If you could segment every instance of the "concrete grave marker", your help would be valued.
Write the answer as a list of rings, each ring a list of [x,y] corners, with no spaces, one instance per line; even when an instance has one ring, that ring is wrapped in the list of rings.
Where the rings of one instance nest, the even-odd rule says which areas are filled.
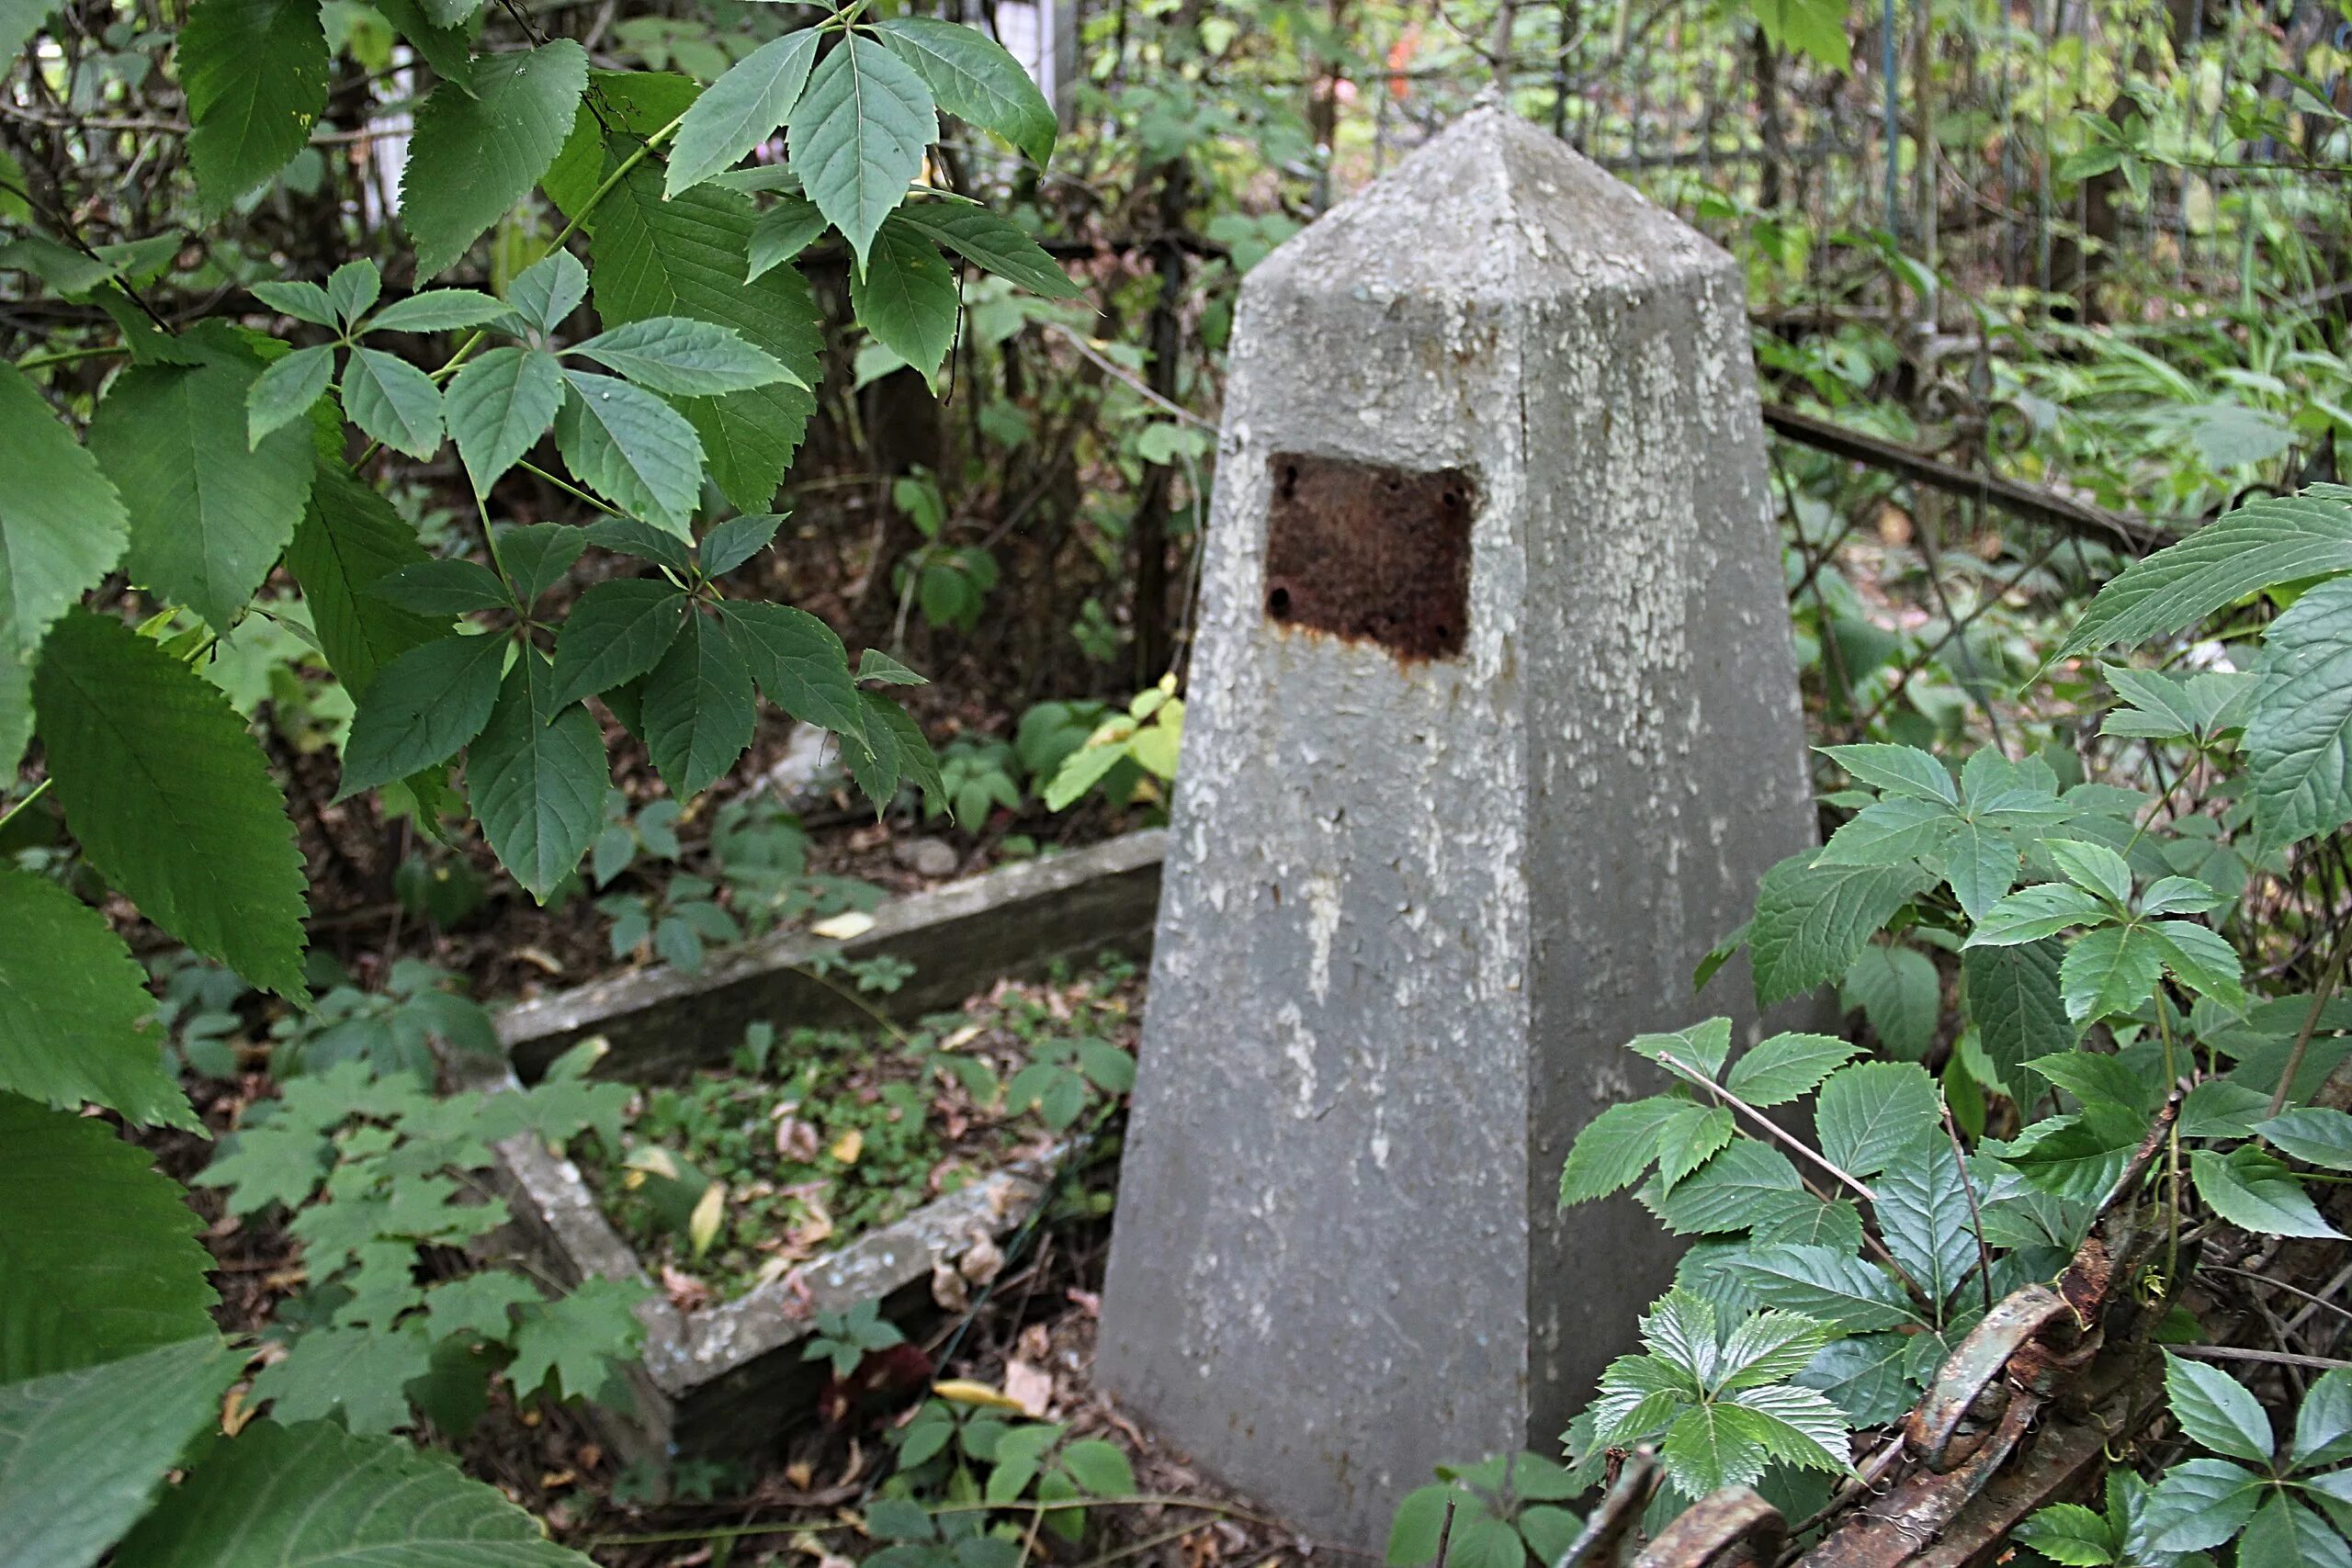
[[[1275,252],[1245,280],[1233,348],[1187,729],[1104,1310],[1100,1373],[1107,1387],[1202,1464],[1329,1541],[1377,1551],[1396,1500],[1440,1461],[1527,1447],[1546,1454],[1671,1271],[1675,1247],[1630,1201],[1557,1213],[1557,1176],[1574,1134],[1610,1102],[1643,1093],[1622,1042],[1745,1004],[1744,965],[1691,997],[1693,964],[1747,915],[1761,873],[1813,840],[1811,795],[1739,270],[1729,256],[1540,130],[1487,107]]]

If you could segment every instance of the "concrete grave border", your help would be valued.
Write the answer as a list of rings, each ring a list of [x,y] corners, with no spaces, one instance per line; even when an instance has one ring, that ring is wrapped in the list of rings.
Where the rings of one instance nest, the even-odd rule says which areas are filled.
[[[1147,956],[1152,939],[1165,831],[1148,830],[884,903],[869,931],[842,942],[786,932],[716,956],[696,977],[656,966],[511,1007],[498,1022],[513,1066],[451,1068],[461,1088],[516,1089],[576,1041],[600,1035],[612,1044],[598,1077],[654,1082],[725,1057],[754,1018],[821,1027],[862,1019],[856,1008],[797,969],[819,953],[902,956],[919,967],[899,993],[868,998],[886,1015],[909,1019],[950,1007],[999,977],[1032,978],[1057,959],[1088,959],[1107,951]],[[638,1313],[647,1328],[642,1362],[627,1373],[635,1410],[590,1407],[600,1434],[622,1459],[658,1464],[672,1457],[745,1454],[772,1440],[810,1406],[823,1370],[800,1359],[815,1314],[877,1299],[891,1317],[916,1315],[928,1306],[933,1269],[1019,1226],[1046,1194],[1059,1149],[1002,1168],[732,1301],[688,1314],[658,1292]],[[595,1277],[654,1284],[639,1258],[605,1218],[578,1166],[528,1134],[496,1146],[492,1179],[514,1214],[495,1246],[569,1287]]]

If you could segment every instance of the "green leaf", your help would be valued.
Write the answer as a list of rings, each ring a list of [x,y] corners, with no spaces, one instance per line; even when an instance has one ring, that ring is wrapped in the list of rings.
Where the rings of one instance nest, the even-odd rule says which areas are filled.
[[[2114,1184],[2148,1125],[2148,1117],[2129,1107],[2104,1102],[2087,1105],[2080,1114],[2051,1118],[2031,1125],[2000,1153],[2000,1157],[2038,1189],[2062,1197],[2088,1201],[2098,1201]]]
[[[1973,820],[1961,823],[1936,860],[1962,909],[1972,920],[1980,919],[2016,886],[2021,856],[2014,838],[2001,829]]]
[[[1760,28],[1774,46],[1804,53],[1834,73],[1851,69],[1850,43],[1846,31],[1848,9],[1842,0],[1751,0],[1752,10]]]
[[[693,576],[694,558],[684,540],[637,519],[614,516],[597,519],[583,529],[584,541],[655,563],[684,580]]]
[[[1749,1315],[1736,1326],[1723,1345],[1720,1361],[1710,1386],[1713,1392],[1736,1392],[1786,1381],[1808,1363],[1827,1337],[1824,1325],[1802,1315],[1780,1312],[1764,1312]]]
[[[444,81],[419,107],[401,191],[401,219],[417,245],[418,277],[437,275],[457,262],[475,240],[526,197],[564,145],[586,83],[587,54],[578,41],[560,38],[528,51],[477,58],[469,79]]]
[[[788,32],[766,43],[727,70],[695,102],[685,113],[670,153],[664,194],[673,197],[737,163],[782,126],[807,86],[821,33],[811,26]]]
[[[746,282],[754,281],[781,264],[793,260],[822,233],[827,226],[823,216],[813,204],[802,197],[786,196],[761,214],[748,240]]]
[[[1073,1441],[1061,1453],[1059,1461],[1074,1481],[1088,1493],[1098,1497],[1120,1497],[1133,1495],[1136,1484],[1130,1461],[1125,1452],[1115,1445],[1096,1438]]]
[[[1048,299],[1072,299],[1084,291],[1034,239],[1003,217],[979,205],[944,201],[923,201],[909,205],[893,215],[893,220],[902,222],[988,271]]]
[[[2352,1170],[2352,1116],[2331,1108],[2297,1109],[2256,1125],[2253,1131],[2292,1157],[2333,1170]]]
[[[496,534],[493,546],[499,564],[512,583],[518,602],[527,606],[565,577],[589,543],[587,528],[554,524],[503,527]]]
[[[584,707],[553,699],[554,669],[536,649],[526,649],[508,671],[488,725],[468,752],[468,792],[486,839],[503,865],[541,901],[577,865],[600,826],[608,774],[601,734]]]
[[[406,777],[449,758],[481,732],[499,696],[508,639],[493,636],[445,637],[411,649],[385,667],[359,702],[344,751],[338,800]]]
[[[1981,1259],[1968,1190],[1950,1139],[1939,1130],[1926,1134],[1899,1154],[1874,1181],[1878,1201],[1872,1208],[1886,1246],[1898,1265],[1939,1304],[1948,1302]]]
[[[485,1340],[504,1341],[514,1333],[513,1308],[542,1301],[539,1290],[518,1274],[503,1269],[488,1269],[425,1291],[426,1322],[431,1336],[437,1339],[467,1332]]]
[[[89,448],[128,507],[130,536],[125,568],[132,579],[197,611],[216,631],[229,628],[283,551],[300,520],[316,464],[309,433],[301,424],[288,425],[251,446],[246,425],[246,397],[262,367],[223,324],[209,321],[176,340],[199,359],[198,365],[136,365],[118,377],[89,426]]]
[[[487,294],[466,288],[428,289],[394,302],[377,313],[367,328],[370,332],[395,331],[420,334],[477,328],[492,324],[506,313],[507,307]]]
[[[768,509],[814,405],[822,344],[819,312],[807,283],[790,267],[776,267],[747,285],[742,262],[755,220],[750,199],[731,191],[704,186],[664,202],[656,171],[641,165],[614,188],[597,210],[593,247],[595,307],[607,328],[655,316],[685,316],[727,327],[786,367],[801,385],[785,381],[711,399],[689,399],[679,405],[699,434],[713,479],[735,507],[751,513]]]
[[[2149,1495],[2138,1521],[2137,1533],[2149,1548],[2167,1553],[2205,1550],[2222,1544],[2242,1529],[2267,1488],[2254,1473],[2227,1461],[2201,1459],[2177,1465],[2165,1472]]]
[[[194,128],[187,147],[208,214],[220,214],[239,197],[269,180],[306,146],[312,125],[326,103],[331,62],[317,0],[204,0],[191,8],[177,40],[176,63]]]
[[[607,1361],[630,1358],[641,1341],[644,1328],[635,1316],[635,1308],[648,1294],[642,1286],[594,1277],[563,1297],[525,1308],[513,1341],[515,1355],[507,1373],[518,1394],[527,1395],[546,1387],[558,1398],[594,1395],[607,1374]]]
[[[1627,1044],[1630,1051],[1662,1065],[1669,1056],[1682,1067],[1684,1077],[1690,1073],[1710,1080],[1719,1077],[1730,1047],[1731,1023],[1729,1018],[1716,1017],[1678,1032],[1638,1035]]]
[[[2267,586],[2352,570],[2352,488],[2316,484],[2297,496],[2263,498],[2225,515],[2186,539],[2131,565],[2103,590],[2052,659],[2064,659],[2098,645],[2139,643],[2190,625],[2215,610]]]
[[[574,474],[628,513],[641,515],[691,540],[690,518],[699,494],[704,457],[694,425],[662,399],[620,379],[566,369],[570,391],[556,417],[559,447]]]
[[[2025,887],[2002,898],[1980,919],[1963,946],[1971,949],[1995,945],[2010,945],[2038,942],[2074,926],[2096,923],[2109,918],[2109,910],[2098,898],[2068,884],[2050,883]]]
[[[928,684],[928,679],[877,649],[870,647],[863,650],[855,672],[857,682],[910,686]]]
[[[885,215],[902,202],[939,130],[931,87],[889,49],[861,32],[850,31],[818,65],[788,118],[788,158],[808,196],[849,242],[861,267]]]
[[[1962,952],[1962,964],[1968,1010],[1977,1026],[1979,1043],[2006,1080],[2029,1059],[2071,1049],[2076,1037],[2058,988],[2062,945],[2053,939],[2010,945],[1973,947]]]
[[[1663,1196],[1731,1142],[1737,1127],[1728,1107],[1708,1107],[1686,1103],[1679,1106],[1675,1117],[1658,1132],[1660,1152],[1657,1189]]]
[[[556,250],[517,275],[506,288],[507,303],[532,326],[543,333],[553,335],[587,296],[588,277],[584,265],[568,250]]]
[[[1758,1424],[1735,1404],[1711,1403],[1693,1406],[1673,1423],[1658,1448],[1658,1456],[1669,1481],[1687,1497],[1697,1498],[1725,1485],[1747,1484],[1760,1476],[1770,1457]]]
[[[1668,1229],[1678,1235],[1719,1234],[1745,1230],[1757,1219],[1759,1204],[1772,1201],[1772,1195],[1802,1191],[1799,1178],[1785,1156],[1758,1142],[1743,1139],[1736,1141],[1669,1193],[1658,1193],[1646,1187],[1636,1194]]]
[[[380,668],[405,650],[446,635],[447,621],[399,610],[374,592],[389,575],[428,559],[413,530],[379,494],[352,476],[340,463],[322,462],[303,519],[285,558],[301,589],[316,634],[330,666],[355,700],[363,696]]]
[[[295,1339],[287,1356],[261,1371],[254,1380],[250,1396],[254,1403],[272,1401],[272,1416],[280,1423],[311,1422],[338,1417],[354,1434],[381,1434],[407,1425],[412,1420],[405,1385],[430,1371],[431,1343],[421,1324],[413,1321],[397,1327],[332,1327],[310,1329]]]
[[[2264,1235],[2309,1237],[2336,1237],[2341,1234],[2325,1223],[2301,1185],[2283,1163],[2248,1144],[2224,1156],[2209,1148],[2190,1151],[2191,1173],[2198,1193],[2215,1213],[2231,1224]]]
[[[0,863],[0,1089],[76,1112],[88,1103],[117,1111],[134,1124],[170,1124],[195,1132],[201,1129],[164,1058],[162,1036],[147,1028],[155,1009],[142,970],[100,915],[62,886]]]
[[[345,411],[362,432],[389,447],[421,460],[429,458],[441,445],[444,422],[442,393],[427,374],[407,361],[380,350],[362,347],[354,352],[347,362],[341,389]]]
[[[2187,921],[2159,919],[2140,927],[2156,944],[2165,967],[2185,987],[2230,1008],[2245,1004],[2239,957],[2224,939],[2208,928]]]
[[[264,1419],[214,1450],[126,1540],[114,1560],[115,1568],[241,1568],[253,1563],[302,1563],[308,1568],[587,1568],[588,1560],[548,1540],[540,1523],[490,1487],[472,1481],[445,1458],[400,1440],[351,1434],[328,1422],[289,1427]]]
[[[2235,1560],[2238,1568],[2352,1568],[2352,1549],[2336,1530],[2309,1508],[2281,1494],[2274,1494],[2263,1503],[2238,1540]]]
[[[444,413],[477,494],[486,494],[493,482],[525,455],[547,430],[565,399],[561,364],[551,355],[539,350],[503,346],[485,352],[458,372],[445,394]]]
[[[1753,1107],[1767,1108],[1791,1101],[1814,1089],[1826,1075],[1849,1062],[1860,1047],[1840,1038],[1817,1033],[1784,1032],[1766,1039],[1740,1056],[1725,1080],[1725,1088]]]
[[[1824,1156],[1850,1174],[1865,1178],[1885,1168],[1898,1155],[1938,1129],[1940,1102],[1933,1080],[1915,1063],[1869,1062],[1840,1069],[1824,1084],[1816,1102],[1815,1125]]]
[[[2086,891],[2120,906],[2129,903],[2132,887],[2132,873],[2121,855],[2101,844],[2070,840],[2052,840],[2044,845],[2052,862],[2069,881]]]
[[[243,1358],[226,1349],[216,1335],[206,1335],[100,1365],[0,1387],[0,1517],[11,1522],[0,1561],[25,1568],[90,1568],[142,1514],[191,1439],[218,1419],[220,1397],[236,1376]]]
[[[334,370],[334,349],[326,344],[296,350],[268,366],[246,391],[248,446],[258,446],[268,434],[304,416],[327,390]]]
[[[560,633],[553,668],[553,702],[560,707],[648,674],[672,646],[688,613],[690,601],[683,592],[660,579],[641,578],[596,584],[581,596]]]
[[[1856,780],[1890,794],[1957,808],[1961,795],[1944,764],[1929,753],[1916,747],[1881,743],[1869,743],[1819,748]]]
[[[695,614],[644,682],[642,711],[645,739],[653,761],[674,799],[687,801],[729,772],[750,744],[756,716],[752,676],[726,627],[713,617]]]
[[[2165,1352],[2166,1393],[2171,1411],[2183,1434],[2207,1450],[2267,1467],[2275,1443],[2269,1422],[2253,1393],[2220,1369],[2168,1352]]]
[[[0,364],[0,471],[10,479],[0,490],[0,665],[19,654],[29,661],[51,623],[113,567],[126,547],[129,523],[121,502],[92,457],[77,445],[33,385],[13,368]],[[5,754],[6,773],[13,777],[14,753]]]
[[[475,562],[459,558],[436,558],[417,563],[383,574],[371,588],[373,595],[423,617],[434,618],[438,630],[446,630],[447,618],[477,611],[508,608],[513,598],[505,583],[492,570]]]
[[[1841,981],[1840,1007],[1862,1010],[1887,1053],[1913,1061],[1924,1057],[1932,1046],[1941,1013],[1941,979],[1934,962],[1912,948],[1871,942],[1857,956]]]
[[[1659,1155],[1657,1134],[1680,1111],[1690,1109],[1689,1103],[1659,1096],[1608,1106],[1577,1134],[1563,1169],[1560,1189],[1561,1206],[1589,1201],[1623,1189],[1639,1179]]]
[[[1042,167],[1049,161],[1057,128],[1055,113],[1027,73],[1000,44],[977,28],[933,17],[901,17],[883,20],[876,25],[885,45],[916,70],[943,110],[998,135]]]
[[[1801,855],[1778,864],[1762,878],[1749,938],[1758,1004],[1769,1006],[1842,976],[1870,938],[1917,894],[1932,885],[1932,877],[1916,865],[1866,866],[1812,866]]]
[[[382,283],[381,274],[374,261],[364,257],[342,264],[330,276],[325,290],[337,320],[325,324],[352,328],[380,298]]]
[[[2307,1470],[2339,1461],[2352,1452],[2352,1371],[2337,1368],[2324,1372],[2308,1388],[2297,1411],[2293,1441],[2289,1457],[2293,1469]]]
[[[2116,1561],[2116,1543],[2105,1516],[2077,1504],[2058,1504],[2041,1508],[2019,1526],[2017,1537],[2046,1557],[2069,1568],[2103,1568]]]
[[[739,516],[718,525],[706,535],[697,547],[703,571],[713,578],[731,571],[768,547],[787,513],[757,513]]]
[[[819,618],[795,607],[763,602],[732,600],[721,603],[720,611],[743,659],[767,698],[796,719],[841,734],[862,736],[865,732],[865,714],[858,690],[851,681],[844,649],[838,637]]]
[[[1850,1333],[1917,1325],[1917,1319],[1899,1288],[1883,1271],[1847,1252],[1816,1247],[1776,1246],[1757,1247],[1729,1265],[1762,1303],[1840,1326]]]
[[[1885,865],[1927,858],[1939,852],[1961,824],[1945,803],[1892,795],[1867,807],[1838,829],[1815,859],[1815,865]]]
[[[898,355],[927,379],[936,373],[954,342],[961,307],[956,278],[927,236],[894,213],[884,219],[861,267],[852,273],[851,290],[856,319],[879,342]]]
[[[1842,1412],[1822,1393],[1805,1387],[1780,1385],[1742,1389],[1731,1394],[1731,1402],[1739,1410],[1759,1423],[1756,1434],[1774,1458],[1801,1468],[1838,1472],[1848,1470],[1849,1430]]]
[[[217,1300],[206,1279],[212,1260],[195,1236],[200,1225],[178,1184],[152,1168],[148,1153],[125,1142],[104,1122],[51,1110],[18,1097],[0,1093],[0,1187],[9,1197],[0,1207],[0,1384],[71,1371],[215,1333],[209,1311]]]
[[[1796,1381],[1826,1394],[1856,1427],[1884,1425],[1900,1419],[1913,1403],[1911,1386],[1905,1371],[1913,1336],[1882,1332],[1835,1341],[1824,1348]]]
[[[750,389],[781,381],[800,384],[786,367],[729,329],[689,317],[666,316],[630,321],[565,351],[585,356],[654,391],[688,396],[707,396]]]
[[[12,650],[0,644],[0,777],[13,777],[32,734],[33,721],[29,671],[24,661]]]
[[[2062,996],[2069,1016],[2081,1024],[2131,1012],[2154,995],[2168,948],[2147,926],[2133,924],[2104,926],[2085,933],[2069,948],[2060,971]]]
[[[6,0],[0,6],[0,58],[14,62],[35,34],[55,10],[54,0]],[[21,210],[21,205],[10,207],[4,192],[0,194],[0,216],[28,216]]]
[[[309,1000],[302,970],[306,886],[302,861],[283,801],[252,738],[219,690],[152,642],[109,617],[76,611],[53,626],[35,677],[35,699],[55,790],[70,827],[88,860],[148,918],[201,953],[230,964],[250,982],[300,1002]]]

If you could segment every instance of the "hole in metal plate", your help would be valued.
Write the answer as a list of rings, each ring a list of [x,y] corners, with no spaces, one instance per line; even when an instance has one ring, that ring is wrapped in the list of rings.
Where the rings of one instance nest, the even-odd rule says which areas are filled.
[[[1272,486],[1263,612],[1274,623],[1377,644],[1406,661],[1458,658],[1466,636],[1471,526],[1478,506],[1475,481],[1458,468],[1419,473],[1381,465],[1300,454],[1276,453],[1269,459]]]

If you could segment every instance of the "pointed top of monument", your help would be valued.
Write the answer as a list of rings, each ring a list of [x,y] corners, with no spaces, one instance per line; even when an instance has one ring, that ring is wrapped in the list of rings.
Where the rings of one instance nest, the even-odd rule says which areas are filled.
[[[1251,276],[1261,288],[1280,284],[1317,291],[1360,288],[1501,301],[1644,292],[1683,277],[1731,270],[1736,264],[1711,241],[1560,141],[1493,103],[1481,102],[1383,177],[1338,206],[1271,254]]]

